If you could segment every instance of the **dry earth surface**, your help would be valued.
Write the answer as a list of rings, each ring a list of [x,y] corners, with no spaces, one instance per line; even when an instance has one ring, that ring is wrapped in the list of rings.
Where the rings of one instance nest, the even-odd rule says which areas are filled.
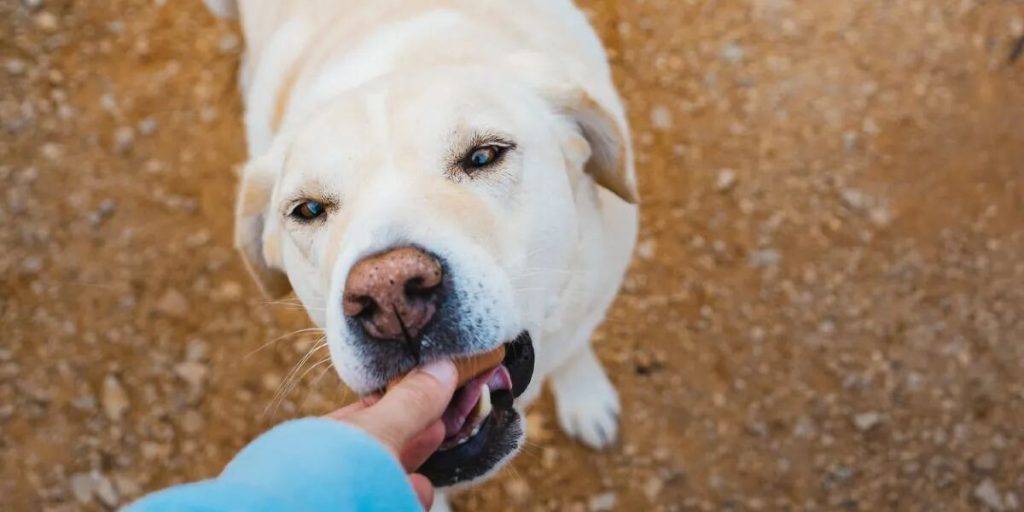
[[[1024,3],[1011,0],[583,0],[608,47],[634,126],[644,203],[641,243],[626,285],[596,342],[625,402],[621,444],[605,454],[588,451],[558,432],[548,397],[529,415],[531,443],[509,470],[456,500],[463,510],[1012,510],[1024,507],[1024,60],[1012,59],[1024,30]],[[348,399],[320,352],[299,364],[318,338],[294,302],[269,303],[260,298],[230,246],[235,168],[245,159],[235,72],[242,46],[235,26],[212,19],[196,0],[0,0],[0,510],[104,510],[166,485],[213,476],[239,447],[277,421],[328,411]]]

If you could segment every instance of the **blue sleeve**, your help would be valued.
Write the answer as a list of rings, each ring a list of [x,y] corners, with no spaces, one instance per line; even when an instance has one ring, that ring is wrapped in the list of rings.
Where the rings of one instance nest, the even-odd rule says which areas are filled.
[[[127,512],[202,511],[254,511],[267,512],[300,511],[418,511],[422,509],[405,473],[397,461],[381,444],[360,430],[337,421],[317,418],[308,418],[285,423],[267,432],[245,447],[227,466],[218,478],[173,487],[144,497],[127,508]]]

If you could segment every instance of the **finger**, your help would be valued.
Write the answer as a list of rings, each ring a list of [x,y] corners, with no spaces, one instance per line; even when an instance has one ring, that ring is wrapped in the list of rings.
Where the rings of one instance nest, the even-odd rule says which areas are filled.
[[[415,492],[424,510],[430,510],[433,504],[434,492],[433,484],[422,474],[412,474],[409,478]]]
[[[445,427],[442,421],[438,420],[404,445],[400,454],[400,460],[405,470],[410,472],[414,471],[422,465],[437,449],[444,440],[445,432]]]
[[[450,401],[456,388],[457,372],[452,362],[448,360],[438,360],[412,372],[383,396],[378,403],[351,416],[348,420],[362,428],[391,448],[394,453],[398,454],[406,443],[439,419]]]
[[[358,401],[327,414],[326,417],[338,420],[346,420],[349,416],[367,408],[368,405],[362,401]]]

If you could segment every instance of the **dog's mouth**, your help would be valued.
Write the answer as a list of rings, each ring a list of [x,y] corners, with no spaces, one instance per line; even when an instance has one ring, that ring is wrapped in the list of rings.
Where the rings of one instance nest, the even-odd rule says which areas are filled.
[[[506,345],[505,357],[500,364],[487,370],[457,389],[442,418],[446,430],[445,438],[440,447],[419,470],[437,486],[449,486],[483,476],[517,448],[522,436],[519,415],[513,407],[514,400],[526,390],[532,378],[534,363],[532,339],[526,331]]]

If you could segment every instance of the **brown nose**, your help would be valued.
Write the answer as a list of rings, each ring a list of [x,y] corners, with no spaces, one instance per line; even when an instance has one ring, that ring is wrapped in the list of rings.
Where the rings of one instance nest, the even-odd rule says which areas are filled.
[[[347,278],[343,302],[343,311],[345,315],[361,322],[362,327],[370,337],[382,340],[416,339],[435,313],[439,299],[439,287],[442,281],[442,267],[436,258],[417,248],[403,247],[372,256],[359,261],[351,270]]]

